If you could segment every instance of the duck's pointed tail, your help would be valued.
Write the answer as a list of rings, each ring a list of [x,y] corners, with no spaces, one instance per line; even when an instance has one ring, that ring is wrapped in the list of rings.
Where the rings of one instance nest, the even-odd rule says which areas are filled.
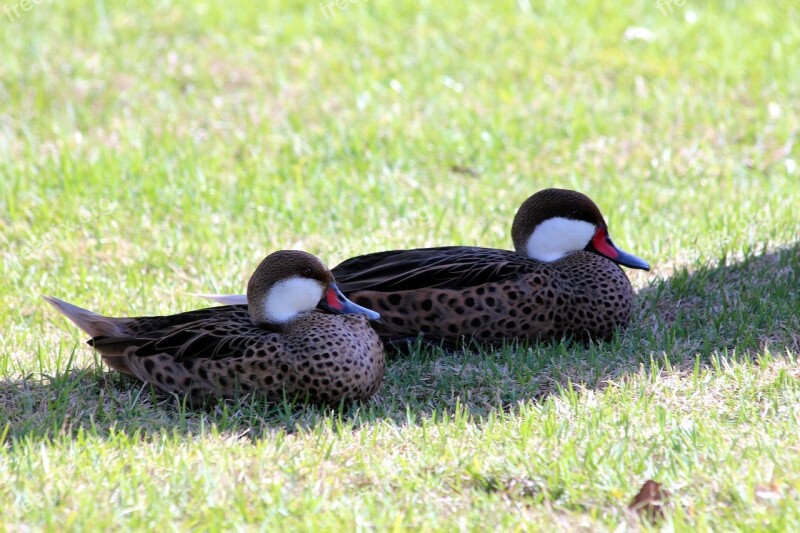
[[[44,299],[91,337],[106,336],[120,336],[125,334],[125,330],[123,324],[126,319],[107,317],[79,307],[54,297],[42,295]]]

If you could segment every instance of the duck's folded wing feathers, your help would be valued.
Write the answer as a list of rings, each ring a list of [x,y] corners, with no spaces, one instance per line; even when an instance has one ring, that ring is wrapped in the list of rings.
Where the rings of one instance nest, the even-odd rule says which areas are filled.
[[[271,334],[267,329],[253,325],[238,324],[234,326],[226,324],[221,320],[216,323],[212,320],[202,320],[144,333],[140,335],[120,337],[95,337],[88,343],[102,353],[108,355],[120,355],[127,353],[132,356],[143,357],[159,354],[168,354],[178,361],[196,358],[218,359],[241,354],[249,342],[258,340],[263,334]],[[128,350],[132,347],[136,348],[132,352]]]
[[[352,258],[335,267],[332,271],[341,289],[345,294],[361,291],[395,291],[416,290],[426,288],[457,289],[475,286],[487,283],[501,282],[531,271],[534,263],[512,251],[473,247],[441,247],[381,252]]]
[[[228,306],[219,306],[199,309],[171,315],[155,316],[143,316],[125,319],[124,334],[132,336],[146,335],[152,332],[161,332],[188,324],[206,320],[219,320],[223,318],[249,317],[246,305],[232,305]]]

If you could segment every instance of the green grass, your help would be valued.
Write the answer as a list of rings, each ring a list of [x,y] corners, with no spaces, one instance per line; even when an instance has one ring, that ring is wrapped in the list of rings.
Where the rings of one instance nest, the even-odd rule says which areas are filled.
[[[0,11],[0,431],[0,529],[172,529],[365,530],[646,529],[626,508],[645,479],[656,479],[673,494],[664,525],[681,530],[787,530],[800,528],[800,424],[795,407],[800,399],[800,223],[797,212],[800,195],[800,11],[794,2],[684,2],[662,15],[655,0],[623,6],[601,1],[446,3],[367,0],[325,14],[315,2],[81,3],[61,0],[40,3],[15,18]],[[585,346],[553,342],[457,356],[423,349],[391,362],[376,399],[337,410],[243,400],[194,412],[104,368],[77,331],[37,296],[50,293],[107,315],[170,313],[202,305],[188,291],[240,292],[261,257],[278,248],[303,248],[332,265],[350,256],[385,249],[455,243],[510,248],[509,225],[519,203],[549,185],[581,189],[601,205],[616,243],[651,262],[653,273],[629,272],[639,294],[633,326],[612,342]],[[629,27],[648,27],[654,39],[625,39]]]

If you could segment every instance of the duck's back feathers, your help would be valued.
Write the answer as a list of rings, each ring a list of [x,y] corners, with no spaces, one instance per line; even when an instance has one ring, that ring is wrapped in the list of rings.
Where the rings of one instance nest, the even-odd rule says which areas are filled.
[[[499,283],[531,272],[536,264],[510,251],[475,247],[454,246],[390,251],[359,256],[345,261],[332,270],[343,292],[349,294],[361,291],[407,291],[425,289],[445,289],[456,290],[491,283]]]
[[[271,341],[276,337],[275,332],[267,327],[253,325],[244,306],[225,308],[221,307],[205,309],[166,317],[141,317],[149,320],[141,324],[142,331],[132,335],[98,336],[87,342],[104,355],[120,355],[124,353],[131,353],[139,357],[145,357],[163,353],[168,354],[177,361],[195,358],[220,359],[239,353],[250,343]],[[145,325],[157,326],[164,323],[167,327],[157,327],[153,329],[144,329]],[[221,314],[213,314],[212,309],[221,309]]]
[[[246,304],[236,306],[221,306],[199,309],[170,315],[154,316],[143,316],[116,320],[126,320],[124,332],[115,336],[136,336],[158,331],[162,332],[179,326],[183,326],[195,322],[237,320],[249,319]]]
[[[158,331],[162,331],[172,327],[194,322],[212,319],[216,320],[237,319],[249,318],[246,305],[236,305],[212,307],[170,315],[156,316],[124,317],[112,317],[101,315],[57,298],[43,295],[44,299],[91,337],[128,337]]]

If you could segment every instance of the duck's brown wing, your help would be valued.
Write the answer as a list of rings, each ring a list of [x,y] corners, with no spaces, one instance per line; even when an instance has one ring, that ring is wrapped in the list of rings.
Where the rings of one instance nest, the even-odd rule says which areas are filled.
[[[163,331],[176,326],[212,319],[249,317],[247,305],[229,305],[201,309],[170,315],[133,317],[119,320],[125,320],[124,329],[125,333],[132,336],[140,335],[158,331]]]
[[[137,335],[110,337],[102,336],[91,339],[88,343],[105,355],[120,355],[124,353],[136,357],[144,357],[160,354],[167,354],[176,361],[181,361],[195,358],[218,359],[241,354],[249,344],[266,340],[263,338],[274,334],[264,327],[252,325],[245,306],[231,306],[243,309],[229,309],[224,313],[214,315],[206,312],[198,313],[199,319],[190,321],[191,312],[171,317],[157,317],[165,319],[174,318],[174,323],[163,328],[143,332]]]
[[[404,291],[428,288],[459,289],[489,283],[501,282],[530,272],[536,264],[512,251],[475,247],[452,246],[444,247],[389,251],[359,256],[345,261],[331,270],[341,290],[346,294],[361,291]]]
[[[247,314],[246,321],[217,316],[171,326],[163,330],[156,330],[132,336],[96,337],[89,341],[103,356],[104,360],[111,368],[149,383],[163,392],[186,395],[192,404],[201,404],[210,398],[229,397],[259,389],[264,383],[257,380],[267,374],[272,381],[279,376],[273,361],[255,357],[259,350],[276,353],[281,346],[280,335],[265,328],[253,325]],[[258,367],[253,366],[258,358]]]

